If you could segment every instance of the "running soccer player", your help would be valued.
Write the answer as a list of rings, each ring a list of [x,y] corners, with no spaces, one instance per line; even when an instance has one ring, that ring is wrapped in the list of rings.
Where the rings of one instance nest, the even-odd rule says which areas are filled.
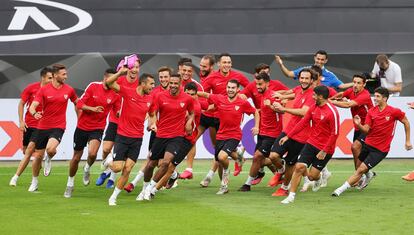
[[[254,114],[255,125],[252,129],[253,136],[259,134],[259,128],[260,116],[259,111],[252,107],[248,101],[241,99],[238,95],[240,89],[240,85],[238,81],[233,79],[227,82],[227,96],[219,94],[212,94],[204,92],[198,92],[198,95],[209,99],[207,100],[214,104],[217,110],[217,115],[220,120],[220,126],[216,137],[217,139],[217,143],[215,147],[215,159],[219,164],[219,174],[221,181],[221,186],[217,194],[222,195],[228,193],[229,171],[228,167],[229,163],[228,157],[230,156],[234,159],[238,157],[236,150],[239,143],[242,137],[242,132],[240,126],[243,118],[243,114]]]
[[[133,54],[121,60],[117,67],[117,71],[124,66],[127,66],[129,70],[125,76],[121,76],[116,82],[117,84],[125,86],[129,88],[135,89],[139,84],[138,79],[141,61],[137,55]],[[115,109],[119,105],[113,106],[114,108],[109,115],[109,122],[106,129],[102,149],[103,150],[102,155],[103,162],[111,152],[114,145],[117,132],[118,123],[120,110]],[[102,186],[108,177],[109,179],[107,183],[106,188],[113,188],[116,177],[116,173],[110,171],[112,170],[101,165],[101,168],[105,169],[100,175],[100,176],[96,181],[96,186]],[[122,99],[119,100],[121,103]]]
[[[365,124],[365,120],[368,110],[373,107],[372,101],[369,92],[365,89],[366,81],[366,77],[362,75],[353,75],[353,82],[354,86],[351,88],[349,88],[345,91],[337,94],[330,98],[330,102],[335,105],[342,108],[350,108],[351,110],[352,117],[359,116],[361,119],[362,126]],[[351,149],[353,154],[355,170],[360,165],[358,157],[359,157],[366,135],[361,132],[355,123],[354,130],[353,143]],[[367,175],[370,176],[375,173],[368,171]],[[362,179],[366,178],[365,174]]]
[[[274,103],[274,108],[278,111],[286,114],[287,113],[291,115],[289,122],[284,128],[282,133],[277,138],[273,144],[269,158],[275,161],[281,161],[283,155],[285,163],[285,173],[284,171],[285,178],[280,188],[275,191],[271,196],[287,196],[290,182],[297,159],[300,152],[308,139],[310,132],[309,126],[290,138],[282,145],[279,144],[280,140],[295,127],[295,125],[301,121],[311,106],[315,104],[313,97],[313,81],[317,79],[317,74],[312,72],[313,71],[305,67],[299,74],[299,81],[300,85],[292,89],[291,91],[294,96],[293,104],[291,108],[285,107],[278,103]],[[281,173],[277,173],[268,184],[273,187],[277,185],[281,177]]]
[[[53,70],[53,77],[52,82],[40,88],[35,97],[29,109],[30,114],[39,121],[35,135],[36,135],[35,144],[35,151],[33,155],[34,158],[43,158],[45,151],[46,153],[44,168],[44,175],[47,176],[51,173],[51,160],[56,154],[56,149],[60,143],[66,127],[66,111],[69,98],[75,105],[77,103],[78,99],[74,89],[65,83],[67,76],[67,71],[65,66],[60,64],[55,64],[52,66]],[[41,166],[41,161],[35,160],[32,165],[32,181],[28,191],[33,192],[38,189],[38,177]],[[42,105],[42,111],[37,111],[38,105]]]
[[[311,180],[316,180],[313,189],[315,191],[319,190],[323,176],[321,172],[331,158],[334,153],[339,132],[339,115],[334,105],[333,105],[328,101],[329,91],[326,86],[318,86],[314,88],[314,91],[313,97],[316,104],[311,107],[307,112],[304,118],[284,137],[280,141],[280,145],[282,145],[293,136],[300,132],[306,127],[311,125],[310,131],[310,135],[297,160],[291,180],[291,185],[288,196],[280,202],[283,204],[293,203],[295,199],[296,191],[300,183],[302,176],[306,176]],[[310,167],[309,173],[306,168]]]
[[[17,169],[15,175],[11,179],[9,183],[10,186],[16,186],[19,176],[23,173],[26,168],[35,149],[35,135],[33,135],[36,129],[38,122],[31,114],[30,116],[29,108],[35,96],[39,89],[52,81],[53,75],[53,71],[50,67],[45,67],[40,71],[40,75],[41,79],[40,82],[31,83],[25,88],[21,94],[21,99],[18,106],[19,125],[19,129],[23,132],[23,151],[24,157],[20,162]],[[43,110],[40,104],[35,111],[41,112]],[[27,109],[24,116],[24,105]],[[41,158],[35,158],[36,161],[41,161]]]
[[[390,149],[390,146],[393,139],[397,121],[401,122],[404,126],[405,134],[405,150],[412,150],[412,145],[410,139],[410,124],[404,112],[397,108],[391,106],[387,104],[389,96],[389,92],[385,87],[380,87],[375,89],[374,100],[376,106],[369,110],[366,116],[364,126],[361,119],[357,114],[354,118],[354,122],[355,124],[361,132],[366,134],[365,143],[363,146],[359,156],[360,163],[353,175],[349,177],[342,186],[341,186],[333,191],[332,196],[340,196],[345,191],[357,183],[361,179],[362,175],[366,173],[380,163],[387,155]],[[361,186],[363,190],[374,176],[367,177]]]
[[[259,133],[257,137],[258,141],[256,145],[256,150],[253,157],[253,160],[247,180],[243,186],[238,190],[243,192],[250,191],[253,180],[257,177],[259,170],[263,165],[265,158],[269,157],[270,151],[272,146],[275,141],[277,136],[281,133],[283,125],[282,122],[283,119],[282,114],[276,112],[272,104],[273,102],[277,102],[272,96],[273,90],[270,89],[270,78],[268,74],[264,72],[262,72],[255,77],[256,88],[260,95],[260,106],[255,108],[260,110],[260,118]],[[283,165],[277,161],[272,161],[273,164],[283,169]]]
[[[109,157],[105,160],[104,165],[110,167],[113,172],[117,173],[121,171],[123,172],[118,180],[113,192],[108,201],[109,206],[115,206],[117,201],[117,197],[124,187],[129,177],[129,175],[139,156],[143,136],[144,124],[148,111],[152,108],[153,102],[152,96],[149,94],[154,87],[155,83],[153,76],[149,74],[142,74],[139,78],[139,85],[135,88],[128,88],[130,87],[115,82],[121,75],[127,73],[129,69],[123,66],[115,75],[109,77],[106,82],[107,86],[118,93],[123,98],[122,111],[119,120],[119,124],[115,141],[114,152],[113,158]]]
[[[69,174],[66,189],[64,193],[64,198],[71,198],[74,188],[75,176],[77,172],[79,163],[83,154],[84,149],[88,144],[88,154],[87,161],[83,169],[84,173],[83,178],[83,183],[86,187],[90,182],[90,169],[93,163],[95,162],[100,145],[108,114],[114,108],[112,107],[121,104],[117,101],[120,99],[119,95],[107,87],[105,83],[108,77],[116,73],[113,69],[107,69],[104,74],[103,82],[93,82],[89,84],[80,98],[76,106],[80,110],[82,111],[78,119],[77,127],[74,133],[74,153],[69,165]],[[121,107],[115,107],[115,110],[119,110]]]
[[[192,147],[190,142],[183,137],[192,133],[192,124],[194,120],[194,101],[190,96],[183,92],[181,86],[182,82],[179,74],[172,74],[170,79],[169,90],[157,94],[154,100],[154,108],[150,110],[149,114],[151,122],[150,129],[156,132],[156,136],[150,152],[150,158],[144,170],[144,184],[143,189],[136,200],[150,200],[152,196],[151,193],[154,188],[167,171],[170,164],[178,165],[184,158]],[[154,169],[158,165],[159,168],[152,178]]]
[[[216,94],[227,95],[226,88],[228,81],[232,80],[236,80],[241,86],[246,87],[249,83],[248,78],[241,73],[232,69],[232,62],[231,55],[227,53],[221,53],[218,58],[218,71],[211,72],[211,73],[206,79],[203,84],[204,91],[209,93]],[[199,135],[201,136],[207,128],[210,128],[210,137],[215,137],[211,139],[213,145],[215,146],[216,142],[215,134],[219,128],[220,120],[218,119],[216,111],[214,110],[208,110],[202,113],[199,129]],[[218,162],[214,160],[211,168],[205,177],[199,184],[203,187],[207,187],[211,181],[218,167]],[[242,154],[244,150],[240,150],[239,153],[238,162],[235,166],[235,171],[241,171],[240,167],[243,162]]]
[[[172,69],[168,67],[164,66],[158,69],[158,76],[160,84],[160,85],[156,87],[152,90],[151,94],[153,98],[159,93],[168,90],[169,85],[169,81],[172,73]],[[142,166],[133,180],[126,186],[125,186],[124,190],[129,193],[133,191],[137,184],[144,176],[144,170],[146,165],[146,161]],[[148,148],[149,152],[150,151],[156,135],[156,132],[152,131],[151,132],[149,143]],[[148,154],[147,159],[148,160],[150,156]]]

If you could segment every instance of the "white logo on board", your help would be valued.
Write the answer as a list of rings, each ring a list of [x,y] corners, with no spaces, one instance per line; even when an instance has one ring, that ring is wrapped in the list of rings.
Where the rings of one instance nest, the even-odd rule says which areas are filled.
[[[0,42],[21,41],[63,35],[73,33],[84,29],[90,26],[92,22],[92,16],[87,12],[83,10],[66,4],[45,0],[11,0],[17,2],[23,2],[42,5],[44,6],[56,8],[74,14],[78,18],[78,22],[74,25],[68,28],[62,29],[57,25],[43,12],[37,6],[14,6],[15,12],[7,30],[12,32],[17,31],[21,31],[17,34],[7,35],[0,36]],[[22,32],[30,18],[33,21],[41,28],[48,32],[38,33],[26,33]]]

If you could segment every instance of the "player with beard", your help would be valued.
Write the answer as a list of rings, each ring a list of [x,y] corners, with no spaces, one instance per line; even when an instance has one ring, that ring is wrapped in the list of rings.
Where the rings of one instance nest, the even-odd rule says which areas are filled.
[[[139,78],[139,85],[135,88],[130,88],[115,82],[119,77],[121,75],[126,73],[130,69],[123,67],[114,75],[109,77],[106,82],[107,86],[118,93],[123,99],[122,110],[119,120],[119,124],[115,141],[114,152],[113,158],[109,157],[104,161],[104,165],[110,167],[112,171],[116,173],[122,171],[122,173],[117,183],[113,193],[108,200],[108,204],[112,206],[116,205],[117,197],[124,187],[129,177],[129,175],[137,160],[138,159],[143,137],[144,125],[148,112],[153,104],[153,99],[149,92],[154,88],[155,82],[153,76],[149,74],[142,74]]]
[[[303,132],[304,128],[311,125],[309,137],[298,158],[293,172],[289,194],[285,199],[280,202],[283,204],[288,204],[294,202],[297,189],[303,176],[307,176],[311,180],[315,180],[313,191],[319,190],[323,176],[321,172],[331,158],[334,153],[339,132],[339,115],[334,105],[328,102],[329,94],[329,89],[325,86],[318,86],[313,89],[313,97],[316,104],[310,107],[303,119],[291,130],[287,132],[285,137],[281,138],[279,144],[282,145],[288,140],[300,132]],[[306,168],[310,167],[309,173]]]
[[[130,88],[135,89],[139,84],[138,78],[139,74],[141,61],[137,55],[133,54],[125,57],[119,63],[117,67],[117,72],[123,67],[125,66],[129,69],[125,76],[119,77],[116,83]],[[114,145],[117,132],[119,118],[119,114],[121,110],[114,110],[114,109],[110,111],[108,123],[105,134],[102,146],[102,163],[107,157],[111,152]],[[109,179],[107,183],[106,188],[113,188],[116,177],[115,173],[111,171],[112,170],[101,165],[101,168],[105,169],[100,175],[100,176],[96,181],[96,186],[102,186],[108,177]],[[118,101],[122,102],[122,98]],[[115,108],[120,106],[112,106]]]
[[[158,69],[158,77],[160,85],[156,87],[152,90],[151,94],[154,98],[158,93],[168,90],[169,85],[169,81],[172,73],[172,69],[168,67],[164,66]],[[142,166],[133,180],[126,186],[125,186],[124,190],[129,193],[133,191],[138,182],[144,177],[144,169],[146,165],[146,161]],[[150,151],[156,135],[156,132],[152,131],[151,132],[149,143],[148,148],[149,152]],[[147,158],[148,160],[150,156],[148,154]]]
[[[53,71],[50,67],[45,67],[40,71],[40,75],[41,79],[40,82],[31,83],[22,91],[21,95],[21,99],[18,106],[19,125],[19,129],[23,132],[23,151],[24,157],[20,162],[17,169],[15,175],[11,179],[9,183],[10,186],[16,186],[19,176],[23,173],[26,168],[35,149],[35,135],[33,135],[36,129],[38,122],[29,112],[29,108],[34,99],[36,94],[40,88],[51,82],[53,77]],[[43,110],[40,104],[35,111],[41,112]],[[28,107],[23,119],[24,110],[24,106]],[[35,158],[36,161],[41,161],[41,158]]]
[[[255,124],[252,130],[253,135],[257,135],[259,132],[259,128],[260,116],[259,111],[252,107],[248,101],[241,99],[238,95],[240,85],[238,81],[233,79],[228,81],[226,90],[227,96],[219,94],[212,94],[204,92],[198,92],[198,95],[202,97],[208,98],[208,101],[214,104],[217,110],[217,115],[220,120],[220,126],[217,135],[217,143],[215,147],[215,159],[219,164],[219,174],[221,181],[221,186],[217,194],[222,195],[228,193],[229,169],[228,170],[229,162],[228,157],[231,156],[233,158],[237,157],[236,149],[242,137],[242,132],[240,126],[244,114],[254,114]]]
[[[232,70],[232,62],[231,55],[227,53],[221,53],[218,58],[218,62],[219,70],[212,72],[206,79],[203,85],[205,92],[213,94],[217,94],[226,95],[226,88],[228,81],[232,80],[236,80],[241,86],[246,87],[249,83],[248,78],[241,73],[234,70]],[[213,109],[214,110],[208,110],[203,113],[201,118],[199,131],[199,135],[203,134],[206,129],[210,127],[210,135],[211,133],[211,129],[215,129],[216,133],[219,127],[220,121],[217,116],[217,112]],[[199,183],[203,187],[207,187],[211,181],[218,167],[218,161],[214,161],[211,168],[204,179]],[[235,171],[241,171],[241,166],[243,162],[242,153],[244,151],[239,151],[238,157],[234,159],[237,161],[235,167]],[[212,143],[215,147],[216,143],[215,134],[212,139]]]
[[[281,161],[283,155],[285,163],[285,169],[284,173],[285,177],[281,187],[272,194],[272,196],[287,196],[290,182],[295,164],[296,164],[298,156],[300,152],[305,144],[310,132],[309,127],[306,128],[291,138],[282,145],[279,144],[280,139],[286,136],[286,133],[290,132],[298,122],[300,122],[310,108],[315,102],[312,97],[313,93],[313,81],[317,79],[317,74],[312,72],[310,69],[304,68],[299,74],[299,79],[300,85],[287,92],[293,94],[294,96],[287,95],[278,97],[282,99],[293,99],[292,107],[285,107],[277,103],[273,104],[274,108],[279,112],[290,114],[290,119],[288,124],[284,128],[282,133],[277,138],[273,144],[269,158],[275,161]],[[282,174],[278,173],[273,177],[269,183],[269,186],[273,187],[277,185],[280,179]]]
[[[30,114],[39,121],[35,135],[36,135],[35,144],[35,151],[33,155],[34,158],[42,158],[46,152],[44,171],[44,175],[47,176],[51,173],[51,160],[55,155],[57,151],[57,148],[60,143],[66,127],[66,113],[68,101],[69,99],[75,104],[77,103],[78,99],[74,89],[65,83],[67,76],[67,71],[65,66],[60,64],[54,64],[52,67],[54,72],[52,82],[40,88],[35,97],[29,109]],[[41,166],[41,162],[37,160],[34,160],[32,166],[33,175],[31,184],[28,190],[30,192],[35,192],[38,188],[38,177]],[[38,105],[42,105],[42,111],[37,111]]]
[[[201,59],[199,65],[200,71],[199,75],[201,84],[202,83],[204,83],[206,79],[211,73],[214,69],[215,59],[213,55],[204,55]]]
[[[365,123],[365,119],[369,109],[373,107],[372,101],[369,92],[365,89],[366,81],[366,77],[362,75],[353,75],[353,82],[354,86],[351,88],[349,88],[345,91],[337,94],[330,98],[331,103],[339,107],[344,108],[350,108],[351,110],[352,117],[355,117],[357,114],[361,119],[361,124],[364,125]],[[356,124],[354,124],[354,130],[353,143],[351,149],[353,154],[355,171],[360,164],[358,157],[360,154],[366,135],[361,132],[358,128]],[[373,177],[374,172],[368,171],[361,179],[361,184],[367,177]]]
[[[84,173],[83,179],[83,183],[86,187],[90,182],[90,169],[96,159],[101,142],[103,133],[108,115],[115,105],[119,105],[120,96],[106,86],[105,82],[107,78],[117,72],[113,69],[107,69],[104,74],[104,79],[100,82],[93,82],[89,84],[80,98],[76,106],[80,110],[82,110],[78,119],[77,127],[74,133],[73,141],[74,151],[73,156],[69,164],[69,175],[66,189],[63,197],[68,198],[72,197],[75,181],[75,176],[77,172],[79,163],[84,152],[84,148],[88,145],[88,154],[87,161],[83,169]],[[120,107],[116,107],[115,109],[120,109]]]
[[[388,89],[380,86],[379,88],[375,89],[374,100],[376,106],[370,109],[367,114],[365,119],[365,123],[363,126],[361,118],[357,115],[353,119],[355,124],[361,132],[366,134],[365,143],[358,157],[360,161],[355,172],[347,180],[343,185],[333,191],[332,196],[338,197],[345,191],[357,183],[361,179],[362,175],[366,173],[380,163],[388,154],[394,135],[397,121],[401,122],[404,126],[405,134],[405,148],[407,151],[412,149],[412,145],[410,139],[410,124],[404,112],[403,112],[398,108],[393,107],[387,104],[390,93]],[[361,185],[361,189],[365,188],[373,177],[367,177],[363,185]]]
[[[253,160],[247,180],[245,183],[239,190],[245,192],[250,190],[253,181],[257,176],[259,172],[259,169],[263,166],[265,158],[269,157],[270,151],[272,146],[275,141],[277,136],[281,133],[283,125],[282,122],[283,118],[281,114],[277,112],[273,107],[272,103],[277,101],[272,96],[273,90],[270,89],[270,76],[264,72],[259,74],[255,78],[256,88],[261,97],[259,109],[260,109],[260,118],[259,133],[257,139],[256,149],[253,158]],[[280,168],[283,168],[283,166],[280,162],[275,160],[271,162]]]
[[[192,124],[194,120],[194,104],[193,100],[189,95],[185,94],[181,87],[182,82],[179,74],[173,74],[170,79],[169,90],[157,94],[154,100],[154,107],[149,111],[150,123],[150,129],[156,132],[156,136],[150,152],[150,158],[144,170],[144,185],[143,189],[136,200],[150,200],[152,190],[167,171],[170,163],[177,165],[183,159],[179,159],[183,154],[186,155],[191,148],[191,144],[183,137],[192,133]],[[152,178],[154,168],[158,165],[160,167]]]

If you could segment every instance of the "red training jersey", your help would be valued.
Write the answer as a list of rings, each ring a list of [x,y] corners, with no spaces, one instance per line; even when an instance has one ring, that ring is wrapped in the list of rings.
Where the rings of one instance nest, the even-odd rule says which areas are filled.
[[[144,123],[147,114],[151,107],[153,103],[153,99],[151,95],[141,95],[137,93],[136,88],[131,88],[121,85],[120,86],[120,90],[118,94],[122,97],[123,101],[122,107],[122,111],[120,116],[117,130],[117,134],[128,137],[133,138],[143,138],[144,132]]]
[[[139,80],[137,79],[133,82],[132,83],[128,81],[126,76],[120,76],[116,82],[121,86],[124,86],[130,88],[136,88],[139,84]],[[116,114],[122,110],[118,109],[118,110],[113,109],[115,110],[111,110],[109,117],[109,122],[112,122],[118,124],[118,118]],[[118,106],[122,108],[122,99],[119,99],[120,105]],[[113,107],[115,107],[114,105]]]
[[[255,108],[259,109],[261,107],[261,103],[263,94],[259,93],[256,86],[256,82],[254,81],[248,84],[240,93],[246,95],[246,97],[251,98],[254,104]],[[274,91],[285,90],[289,90],[289,88],[279,81],[275,80],[270,80],[268,89]]]
[[[43,130],[55,128],[66,129],[66,113],[68,101],[69,98],[73,102],[77,101],[77,96],[74,89],[70,86],[64,83],[60,88],[56,88],[50,83],[40,88],[34,99],[34,101],[38,102],[43,105],[42,117],[39,121],[37,128]]]
[[[194,112],[194,101],[192,97],[182,91],[181,90],[177,96],[172,96],[169,90],[166,91],[161,92],[156,95],[154,101],[154,105],[150,112],[158,111],[159,116],[157,124],[157,130],[156,137],[162,138],[166,138],[183,137],[186,135],[185,130],[185,123],[187,112]]]
[[[351,111],[352,117],[356,116],[357,114],[361,119],[361,124],[364,125],[365,123],[365,119],[369,109],[373,108],[373,104],[369,93],[368,90],[364,89],[359,93],[357,94],[354,92],[352,88],[350,88],[343,92],[343,97],[347,98],[354,101],[357,105],[358,106],[351,107]],[[355,124],[354,125],[355,130],[359,130]]]
[[[405,117],[405,113],[399,109],[391,106],[387,105],[384,110],[380,111],[378,106],[372,107],[368,112],[365,121],[366,126],[367,125],[371,127],[365,139],[365,143],[383,152],[389,152],[391,143],[395,132],[396,124],[397,120],[401,121]]]
[[[234,139],[241,140],[242,136],[242,132],[240,126],[242,122],[244,113],[249,114],[254,114],[256,110],[251,106],[249,102],[238,97],[236,97],[231,103],[227,96],[211,94],[208,100],[213,103],[216,107],[218,117],[220,121],[220,125],[216,137],[217,140],[223,140]]]
[[[202,85],[203,84],[201,84],[197,81],[193,79],[184,80],[183,78],[182,83],[182,85],[181,86],[184,91],[184,89],[186,84],[191,83],[189,82],[194,82],[196,84],[198,92],[199,91],[204,91],[204,89]]]
[[[339,132],[339,115],[337,110],[335,106],[328,102],[322,106],[313,105],[308,111],[305,116],[287,135],[290,138],[294,139],[293,137],[299,132],[303,131],[304,127],[311,125],[310,131],[310,135],[307,142],[320,150],[322,150],[329,154],[333,154],[334,153]]]
[[[35,82],[37,83],[32,83],[27,86],[22,92],[21,95],[21,99],[27,108],[24,119],[26,124],[29,128],[36,128],[38,124],[38,120],[33,117],[28,110],[36,95],[38,91],[41,87],[41,82]],[[42,111],[42,106],[43,105],[39,104],[36,109],[37,113]]]
[[[89,131],[100,129],[104,129],[106,124],[106,120],[109,113],[115,105],[115,111],[120,109],[119,95],[111,89],[105,89],[103,82],[93,82],[88,85],[83,94],[80,98],[76,106],[79,110],[85,105],[92,107],[101,106],[103,107],[103,112],[94,112],[86,110],[82,110],[81,114],[78,120],[77,127],[82,130]]]
[[[196,143],[196,138],[198,134],[198,127],[200,123],[201,113],[202,108],[200,103],[198,100],[194,100],[194,115],[193,130],[192,134],[188,136],[185,136],[186,139],[190,141],[193,145]]]
[[[269,89],[267,89],[262,95],[261,103],[260,108],[260,119],[259,134],[261,135],[275,138],[278,137],[282,130],[283,126],[283,121],[282,123],[283,118],[282,114],[278,113],[274,111],[269,107],[265,105],[265,100],[269,100],[271,104],[276,101],[277,103],[276,99],[272,98],[272,95],[273,91]]]

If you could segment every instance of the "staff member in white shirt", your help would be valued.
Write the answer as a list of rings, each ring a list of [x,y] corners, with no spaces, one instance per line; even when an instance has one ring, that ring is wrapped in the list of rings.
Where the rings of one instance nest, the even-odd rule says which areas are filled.
[[[388,57],[384,54],[379,54],[376,58],[376,62],[372,71],[372,77],[375,77],[381,81],[381,86],[387,88],[390,93],[390,96],[399,96],[402,89],[402,80],[401,69],[399,65],[392,61],[388,59]]]

